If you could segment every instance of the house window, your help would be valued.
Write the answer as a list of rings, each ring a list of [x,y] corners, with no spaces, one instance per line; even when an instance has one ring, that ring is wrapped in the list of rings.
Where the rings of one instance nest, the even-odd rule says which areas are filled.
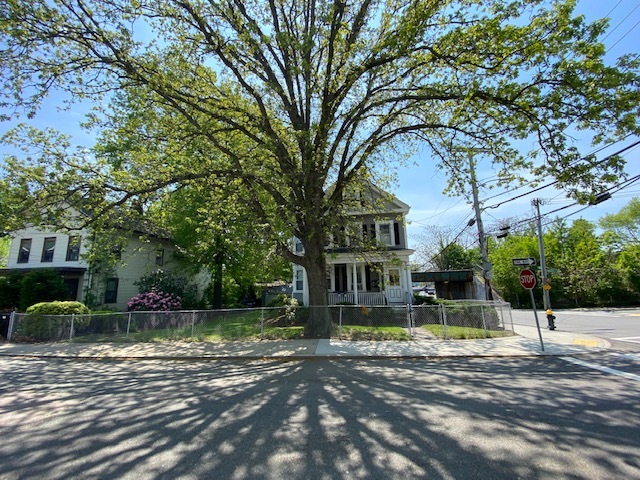
[[[296,270],[296,285],[295,287],[296,291],[303,291],[304,283],[304,281],[303,270]]]
[[[378,239],[381,244],[389,246],[393,246],[392,228],[390,223],[379,224],[379,234]]]
[[[299,254],[305,253],[304,252],[304,247],[300,239],[296,238],[294,240],[294,253]]]
[[[398,287],[401,285],[400,280],[400,271],[397,269],[390,269],[389,272],[389,286],[394,287]]]
[[[66,261],[75,261],[79,260],[80,246],[80,236],[70,236],[69,239],[67,251],[66,256]]]
[[[48,237],[44,239],[43,251],[42,252],[41,262],[52,262],[54,254],[56,239],[56,237]]]
[[[120,245],[116,245],[111,248],[111,254],[115,260],[121,260],[123,247]]]
[[[20,250],[18,253],[18,263],[27,263],[29,260],[29,255],[31,252],[31,238],[23,238],[20,242]]]
[[[117,278],[108,278],[106,281],[105,297],[104,304],[113,303],[117,303],[117,295],[119,279]]]
[[[155,261],[156,265],[161,266],[165,265],[164,264],[164,248],[157,248],[156,251],[156,257]]]

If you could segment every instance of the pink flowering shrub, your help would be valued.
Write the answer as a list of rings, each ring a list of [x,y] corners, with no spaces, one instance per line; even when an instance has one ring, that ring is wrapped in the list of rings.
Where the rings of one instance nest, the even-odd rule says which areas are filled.
[[[157,291],[150,291],[152,292],[142,293],[135,296],[130,299],[127,305],[127,311],[165,311],[180,310],[182,307],[182,301],[180,297],[174,294]]]

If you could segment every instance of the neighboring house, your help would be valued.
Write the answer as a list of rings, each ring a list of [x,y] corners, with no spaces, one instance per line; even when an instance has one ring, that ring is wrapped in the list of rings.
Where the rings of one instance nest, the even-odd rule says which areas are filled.
[[[107,266],[90,265],[86,258],[91,240],[91,232],[86,230],[70,234],[58,232],[53,229],[29,227],[12,234],[6,269],[0,269],[0,277],[13,272],[26,272],[37,269],[50,268],[56,270],[63,278],[69,289],[69,299],[81,301],[93,309],[102,308],[120,311],[126,310],[128,300],[139,292],[135,283],[144,275],[158,269],[177,272],[185,263],[175,257],[173,245],[166,239],[131,234],[123,246],[114,240],[110,253],[120,259]],[[201,297],[207,276],[196,276],[195,281],[200,281],[202,285],[197,285]]]
[[[412,303],[412,286],[409,257],[415,251],[408,248],[407,234],[405,218],[411,207],[369,183],[364,193],[360,193],[361,203],[369,207],[348,212],[350,228],[333,235],[327,247],[327,285],[329,293],[328,301],[331,305],[343,303],[359,305],[396,305]],[[307,276],[304,267],[293,264],[293,297],[307,306],[309,297]],[[299,240],[294,239],[294,253],[303,254],[303,248]],[[368,248],[364,245],[376,243],[376,248]]]

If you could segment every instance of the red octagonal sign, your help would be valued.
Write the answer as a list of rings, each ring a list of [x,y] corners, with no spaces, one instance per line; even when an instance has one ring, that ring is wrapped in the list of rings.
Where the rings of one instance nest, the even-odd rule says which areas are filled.
[[[530,290],[534,288],[536,284],[536,277],[534,272],[529,269],[525,269],[520,272],[519,276],[519,280],[522,286],[526,289]]]

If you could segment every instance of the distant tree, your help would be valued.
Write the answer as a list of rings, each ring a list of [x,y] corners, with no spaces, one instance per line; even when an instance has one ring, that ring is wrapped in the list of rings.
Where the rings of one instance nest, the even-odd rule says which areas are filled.
[[[621,244],[640,244],[640,198],[634,198],[617,213],[608,214],[599,219],[599,225],[600,227],[613,233],[617,242]]]

